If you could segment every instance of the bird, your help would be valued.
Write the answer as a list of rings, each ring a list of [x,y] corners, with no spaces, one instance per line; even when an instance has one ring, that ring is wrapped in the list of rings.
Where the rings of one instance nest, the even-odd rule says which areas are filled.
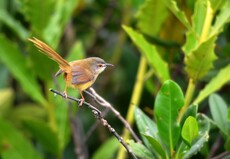
[[[67,97],[67,88],[70,87],[74,88],[78,90],[81,96],[81,99],[79,105],[81,106],[85,100],[84,96],[83,96],[82,92],[93,85],[97,78],[99,74],[103,72],[107,66],[113,66],[112,64],[108,63],[107,63],[102,59],[98,57],[89,57],[84,59],[68,62],[64,59],[55,51],[45,43],[38,39],[34,37],[32,38],[27,39],[34,44],[34,46],[38,48],[40,52],[46,55],[51,59],[55,61],[59,66],[59,69],[55,75],[55,77],[59,76],[60,74],[64,74],[65,86],[63,94],[66,99]]]

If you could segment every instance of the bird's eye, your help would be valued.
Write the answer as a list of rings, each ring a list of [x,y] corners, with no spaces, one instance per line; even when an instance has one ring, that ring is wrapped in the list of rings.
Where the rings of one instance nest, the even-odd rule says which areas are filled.
[[[102,64],[98,64],[99,69],[100,68],[104,66]]]

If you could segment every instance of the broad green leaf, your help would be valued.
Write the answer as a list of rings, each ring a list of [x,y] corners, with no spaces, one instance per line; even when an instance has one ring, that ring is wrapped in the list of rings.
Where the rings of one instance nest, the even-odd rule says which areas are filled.
[[[188,30],[191,30],[191,25],[188,20],[184,12],[179,9],[175,0],[163,0],[163,1],[169,10],[171,10],[172,13],[173,11],[173,13],[183,25],[187,27]]]
[[[193,141],[198,135],[198,125],[196,120],[197,119],[191,116],[189,116],[185,121],[183,127],[182,126],[182,131],[181,133],[182,137],[189,146],[191,146],[191,145]]]
[[[27,103],[29,104],[24,103],[23,105],[17,105],[17,107],[13,108],[8,114],[7,118],[13,122],[15,124],[21,124],[21,122],[25,119],[37,119],[41,120],[46,118],[47,116],[47,110],[43,107],[33,104]]]
[[[190,53],[185,55],[185,62],[186,66],[185,69],[188,74],[190,78],[194,79],[195,81],[204,77],[207,73],[213,66],[213,61],[217,58],[214,52],[214,48],[215,44],[216,36],[214,36],[205,41],[201,44],[195,49]]]
[[[194,104],[193,104],[189,106],[184,114],[181,119],[180,124],[182,126],[183,126],[186,119],[190,116],[194,117],[195,118],[196,118],[198,107],[198,105]]]
[[[136,107],[135,108],[134,115],[135,119],[139,132],[140,133],[145,144],[145,145],[149,147],[150,145],[150,144],[142,134],[143,134],[147,135],[152,136],[157,139],[159,140],[158,134],[157,127],[153,120],[151,119],[141,111],[142,110]]]
[[[188,150],[183,157],[183,159],[187,159],[192,158],[190,157],[194,155],[197,154],[197,152],[201,150],[201,149],[208,140],[209,138],[209,134],[208,134],[210,127],[210,125],[209,120],[206,119],[208,118],[203,115],[198,115],[197,121],[198,121],[199,132],[199,136],[195,139],[197,140],[193,142],[190,149],[188,149]]]
[[[78,41],[74,43],[70,51],[69,52],[67,58],[66,56],[67,61],[72,61],[81,59],[85,58],[85,53],[82,42],[80,41]]]
[[[15,128],[9,123],[0,118],[0,143],[1,151],[0,155],[2,159],[41,159],[41,158],[40,154],[36,151],[30,142]]]
[[[38,76],[41,79],[46,82],[51,81],[52,77],[52,73],[54,75],[59,68],[57,63],[52,60],[45,55],[43,54],[34,46],[28,41],[25,42],[29,45],[28,50],[30,61],[32,63],[33,69],[34,74]]]
[[[144,135],[147,140],[148,140],[152,147],[152,149],[156,151],[161,157],[162,158],[169,158],[166,156],[166,152],[162,145],[154,138],[153,137],[148,135]]]
[[[181,109],[184,104],[184,97],[182,91],[178,85],[174,82],[169,80],[165,82],[164,83],[161,88],[156,97],[155,102],[155,108],[154,106],[155,111],[154,113],[159,133],[159,135],[162,141],[169,147],[171,152],[172,152],[178,141],[180,136],[180,127],[178,122],[177,121],[178,113],[179,109]]]
[[[210,0],[210,2],[214,12],[218,11],[228,0]]]
[[[93,153],[92,159],[113,159],[114,155],[116,151],[119,147],[119,143],[116,138],[113,137],[109,139],[104,143],[103,144],[103,145],[98,148],[94,154]]]
[[[48,125],[48,123],[46,123],[43,121],[39,120],[35,120],[27,119],[28,120],[24,120],[23,124],[29,131],[36,140],[37,138],[37,141],[41,143],[41,144],[44,148],[45,149],[49,152],[56,155],[61,153],[59,147],[59,145],[57,135]]]
[[[155,159],[155,158],[149,149],[148,149],[143,145],[139,143],[135,143],[133,140],[129,140],[128,143],[131,149],[136,156],[144,159]]]
[[[137,21],[138,19],[137,26],[141,31],[143,33],[152,36],[154,36],[158,34],[161,28],[162,24],[166,18],[168,14],[166,6],[162,2],[161,0],[145,0],[145,1],[138,11],[136,15]]]
[[[216,94],[212,94],[209,98],[209,105],[212,117],[215,122],[217,127],[226,135],[228,135],[228,125],[229,125],[227,117],[227,105],[223,99],[218,95]]]
[[[134,115],[137,126],[140,133],[148,135],[155,137],[157,137],[157,127],[154,121],[151,119],[141,111],[142,110],[137,107],[135,107],[135,112],[134,112],[135,114]]]
[[[55,107],[55,112],[58,135],[59,142],[61,151],[63,150],[69,141],[70,139],[70,129],[69,114],[70,105],[68,105],[68,101],[63,99],[63,98],[59,96],[54,98],[53,99]],[[51,91],[50,93],[52,93]]]
[[[56,1],[54,0],[47,0],[42,2],[42,4],[40,0],[20,0],[21,4],[21,10],[24,14],[25,15],[27,20],[30,22],[32,31],[37,35],[39,35],[40,38],[42,34],[41,34],[49,22],[51,18],[54,11],[54,6],[56,3]]]
[[[15,45],[16,44],[14,44],[6,38],[4,36],[0,35],[0,55],[1,59],[0,60],[6,65],[13,75],[19,82],[24,91],[33,99],[43,105],[46,105],[46,101],[42,95],[38,84],[35,77],[34,78],[32,70],[28,69],[26,59]]]
[[[13,32],[18,35],[18,37],[22,39],[22,40],[26,40],[24,39],[28,38],[29,34],[27,30],[22,26],[20,22],[15,19],[9,14],[4,10],[0,9],[0,22],[1,22],[6,25],[11,29],[12,29]]]
[[[12,107],[14,96],[13,90],[10,88],[6,88],[4,89],[0,89],[0,117],[6,116],[7,113],[10,109]]]
[[[217,75],[213,78],[211,80],[204,88],[204,89],[201,90],[198,96],[194,101],[193,103],[198,104],[208,96],[218,90],[225,84],[230,81],[230,76],[228,76],[230,73],[230,65],[227,66],[221,69]]]
[[[225,24],[229,22],[230,14],[230,1],[228,0],[227,0],[225,4],[221,9],[220,12],[217,16],[214,24],[212,28],[211,29],[210,37],[211,36],[215,35],[221,32]]]
[[[126,26],[123,26],[124,29],[130,37],[134,43],[140,51],[146,58],[151,67],[153,68],[156,73],[157,76],[161,82],[165,82],[163,81],[170,79],[168,65],[161,57],[156,49],[156,47],[147,42],[143,36],[139,33],[135,31],[131,28]]]
[[[63,33],[65,27],[71,19],[71,16],[75,8],[77,7],[79,0],[67,0],[69,1],[57,0],[59,1],[55,1],[55,5],[53,6],[54,10],[53,14],[50,19],[47,26],[43,32],[43,36],[46,41],[54,48],[57,48],[57,46]]]

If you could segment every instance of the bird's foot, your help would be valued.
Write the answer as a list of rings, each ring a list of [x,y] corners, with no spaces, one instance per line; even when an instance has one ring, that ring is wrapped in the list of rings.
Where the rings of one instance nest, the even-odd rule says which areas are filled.
[[[81,98],[79,102],[79,106],[83,106],[82,105],[85,100],[84,98]]]
[[[67,92],[65,90],[63,93],[63,96],[66,100],[67,98]]]

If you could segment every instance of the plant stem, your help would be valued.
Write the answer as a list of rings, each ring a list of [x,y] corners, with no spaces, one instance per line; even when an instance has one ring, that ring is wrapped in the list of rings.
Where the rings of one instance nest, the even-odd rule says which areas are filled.
[[[202,32],[200,36],[199,41],[200,44],[204,42],[208,37],[209,35],[210,29],[213,19],[214,13],[212,9],[210,1],[207,1],[207,8],[205,21],[203,27]],[[179,114],[178,119],[179,122],[180,120],[187,109],[192,99],[194,92],[196,84],[197,79],[194,79],[190,78],[188,87],[186,92],[185,99],[185,103]]]
[[[207,1],[207,9],[206,16],[202,31],[200,38],[199,43],[203,43],[201,42],[205,41],[209,34],[211,25],[213,20],[213,15],[214,15],[211,5],[210,1]]]
[[[141,56],[141,57],[138,69],[136,80],[134,87],[134,88],[131,99],[129,106],[128,112],[126,117],[126,121],[132,125],[134,118],[134,110],[135,106],[138,106],[140,101],[142,91],[144,83],[144,78],[147,66],[147,62],[144,56]],[[120,147],[118,154],[117,159],[124,159],[126,155],[126,152],[124,148],[122,147]],[[123,130],[123,134],[122,136],[125,142],[129,137],[130,135],[130,132],[126,129]]]
[[[185,96],[185,101],[184,105],[180,111],[178,118],[178,121],[180,121],[183,115],[187,109],[192,99],[194,92],[196,84],[195,84],[194,80],[190,78],[189,83]]]

